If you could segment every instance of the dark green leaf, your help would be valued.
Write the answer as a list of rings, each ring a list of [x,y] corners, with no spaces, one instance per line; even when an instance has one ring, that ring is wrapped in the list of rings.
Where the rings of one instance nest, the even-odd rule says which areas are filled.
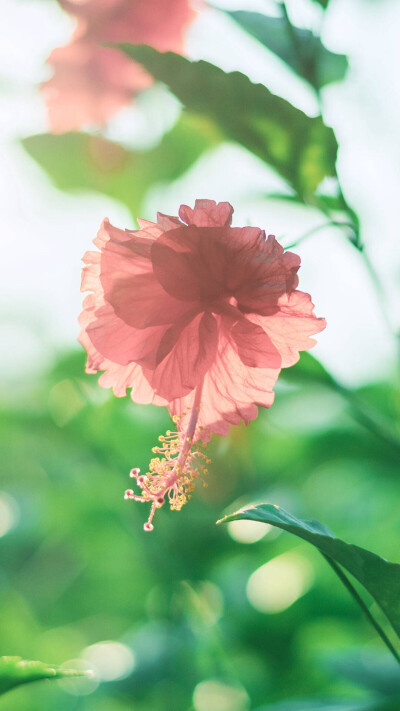
[[[42,662],[23,660],[21,657],[11,656],[0,657],[0,695],[18,686],[40,680],[73,677],[80,677],[86,674],[80,671],[60,669]]]
[[[347,60],[345,56],[333,53],[326,49],[319,38],[312,31],[288,25],[288,20],[284,17],[269,17],[260,13],[243,11],[227,12],[239,25],[268,49],[277,55],[297,73],[317,89],[329,83],[343,79],[347,68]]]
[[[86,134],[73,133],[61,135],[40,134],[24,139],[23,144],[28,153],[46,170],[58,188],[68,191],[85,190],[101,192],[126,204],[133,214],[137,215],[146,192],[155,183],[172,181],[184,173],[208,147],[217,143],[219,139],[214,127],[205,118],[183,115],[171,131],[164,136],[159,145],[148,151],[131,151],[103,138]]]
[[[305,521],[297,518],[277,506],[270,504],[264,504],[259,506],[237,512],[222,519],[223,522],[240,519],[265,522],[287,531],[309,542],[320,550],[320,552],[344,568],[356,578],[371,595],[386,615],[400,638],[400,565],[388,561],[369,551],[354,545],[350,545],[338,538],[323,525],[317,521]]]
[[[140,62],[157,79],[164,82],[183,104],[191,111],[211,118],[225,137],[240,143],[268,163],[284,178],[288,181],[300,198],[306,200],[312,196],[325,176],[336,176],[335,165],[337,146],[333,131],[324,125],[321,117],[311,118],[285,100],[271,93],[264,85],[252,83],[248,77],[238,72],[227,73],[215,66],[204,61],[193,62],[179,55],[171,53],[161,53],[150,47],[123,44],[121,48],[129,56]]]

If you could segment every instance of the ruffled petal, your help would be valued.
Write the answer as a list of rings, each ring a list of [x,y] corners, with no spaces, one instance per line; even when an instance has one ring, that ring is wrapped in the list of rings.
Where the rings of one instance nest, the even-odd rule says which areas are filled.
[[[178,227],[182,227],[182,224],[178,217],[171,216],[158,212],[157,215],[157,224],[162,232],[166,232]]]
[[[300,266],[300,258],[292,252],[283,252],[283,248],[277,241],[273,235],[269,235],[267,239],[261,239],[252,252],[246,252],[246,266],[242,273],[242,279],[235,290],[234,294],[238,302],[239,307],[243,312],[270,313],[281,295],[296,288],[298,281],[297,272]]]
[[[157,365],[163,361],[166,356],[170,353],[175,346],[184,330],[197,315],[199,310],[194,309],[190,311],[187,311],[182,317],[178,319],[167,329],[162,338],[159,345],[156,356],[156,361]]]
[[[196,436],[204,441],[209,440],[212,433],[226,435],[229,430],[230,425],[235,425],[242,421],[246,424],[257,417],[258,411],[258,406],[270,407],[274,399],[273,387],[279,375],[279,369],[249,367],[244,364],[227,335],[220,335],[217,355],[205,377],[200,407]],[[187,426],[194,397],[193,391],[188,396],[176,399],[170,403],[170,413],[181,417],[180,428],[184,431]]]
[[[214,200],[199,199],[195,201],[195,206],[193,209],[186,205],[180,205],[179,215],[182,221],[188,225],[194,225],[200,227],[212,227],[219,226],[226,227],[230,226],[232,221],[233,207],[227,202],[216,203]]]
[[[125,366],[120,366],[110,362],[105,362],[103,366],[105,371],[100,377],[98,381],[101,386],[105,388],[112,387],[114,394],[118,397],[125,397],[128,388],[132,388],[131,393],[131,399],[138,404],[153,404],[161,406],[168,406],[168,401],[157,395],[144,375],[142,367],[135,363]]]
[[[216,301],[234,294],[244,281],[252,281],[254,268],[252,261],[253,254],[259,264],[259,247],[264,240],[262,231],[257,228],[201,227],[192,226],[180,227],[165,233],[152,244],[151,252],[154,274],[167,292],[176,298],[187,301],[200,301],[204,304],[211,304]]]
[[[154,274],[150,257],[150,251],[156,242],[149,237],[147,229],[124,233],[124,240],[119,233],[114,238],[114,229],[107,220],[103,224],[103,231],[108,235],[108,241],[103,237],[103,245],[100,264],[100,278],[105,300],[110,304],[118,317],[127,324],[135,328],[142,329],[149,327],[169,324],[186,312],[189,307],[166,292]]]
[[[216,320],[211,313],[199,314],[182,330],[174,347],[154,370],[144,369],[144,373],[150,384],[161,397],[169,401],[187,395],[202,381],[213,362],[216,356],[218,337],[218,328]]]
[[[253,323],[245,318],[241,318],[231,329],[231,335],[236,346],[238,354],[244,365],[254,368],[265,368],[280,369],[282,360],[279,352],[263,328],[259,325]]]
[[[118,398],[126,395],[127,388],[131,388],[131,399],[140,404],[147,404],[151,403],[164,406],[169,403],[157,395],[144,376],[142,367],[134,363],[124,366],[115,363],[106,358],[97,350],[87,334],[87,328],[96,318],[95,313],[100,297],[91,294],[84,299],[83,310],[79,318],[82,329],[78,339],[86,350],[87,356],[86,373],[95,373],[105,371],[100,377],[98,383],[105,388],[112,387],[114,393]]]
[[[106,300],[110,303],[118,316],[126,323],[141,330],[148,327],[171,324],[188,310],[188,304],[175,299],[165,292],[163,288],[152,273],[139,275],[132,279],[123,279],[107,281],[102,278]]]
[[[282,360],[282,367],[288,367],[296,363],[299,359],[299,351],[307,350],[317,343],[311,336],[323,330],[326,326],[326,320],[322,318],[317,318],[314,313],[314,307],[309,294],[299,291],[295,291],[290,294],[283,295],[279,300],[278,304],[279,310],[268,316],[262,316],[254,314],[249,315],[250,319],[261,326],[268,334],[281,356]]]
[[[136,274],[149,271],[151,270],[151,264],[149,264],[151,243],[162,233],[158,228],[155,232],[149,225],[153,223],[148,223],[143,229],[137,230],[122,230],[113,226],[107,217],[102,222],[99,230],[93,242],[101,251],[107,248],[114,254],[124,257],[127,253],[123,250],[129,250],[135,261],[130,260],[127,264],[123,266],[122,274]]]
[[[141,364],[143,362],[155,364],[155,357],[161,340],[167,327],[159,326],[141,329],[134,328],[118,317],[111,305],[106,302],[103,307],[96,309],[94,321],[88,325],[86,329],[87,336],[98,351],[106,358],[119,365],[127,365],[133,362]]]

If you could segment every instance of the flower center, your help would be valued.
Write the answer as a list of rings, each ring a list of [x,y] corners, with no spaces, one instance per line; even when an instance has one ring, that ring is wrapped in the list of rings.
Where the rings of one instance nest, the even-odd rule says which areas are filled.
[[[136,494],[130,489],[125,491],[124,498],[144,502],[151,502],[151,510],[147,521],[144,526],[144,531],[151,531],[154,527],[152,521],[155,513],[168,499],[171,509],[178,510],[190,499],[195,486],[195,480],[200,478],[206,486],[202,475],[206,475],[209,471],[204,467],[211,461],[202,449],[206,449],[206,444],[202,445],[194,439],[199,412],[203,383],[196,388],[194,402],[188,426],[185,433],[179,432],[179,423],[182,417],[176,416],[172,418],[177,427],[177,431],[169,431],[159,437],[160,445],[153,448],[153,453],[161,455],[152,459],[149,466],[149,472],[145,475],[140,475],[140,471],[137,467],[131,470],[130,475],[134,479],[141,490],[141,494]]]

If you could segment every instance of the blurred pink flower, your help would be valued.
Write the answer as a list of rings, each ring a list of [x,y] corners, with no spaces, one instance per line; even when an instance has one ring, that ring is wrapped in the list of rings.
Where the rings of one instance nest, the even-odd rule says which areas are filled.
[[[79,129],[83,126],[92,124],[99,125],[103,124],[122,107],[130,102],[136,93],[153,84],[153,78],[138,64],[128,58],[119,50],[100,46],[109,43],[148,44],[161,51],[183,52],[184,31],[195,15],[188,0],[112,0],[60,0],[61,7],[77,18],[77,25],[71,42],[67,45],[54,49],[47,60],[54,70],[53,76],[41,86],[47,107],[51,131],[58,133]]]
[[[281,369],[297,363],[299,351],[309,349],[315,342],[310,336],[324,329],[326,320],[315,317],[310,295],[297,290],[300,258],[292,252],[285,252],[273,236],[256,227],[231,228],[233,208],[229,204],[197,199],[194,209],[181,205],[179,218],[158,214],[156,224],[139,219],[140,230],[134,231],[116,229],[105,219],[94,242],[101,252],[86,252],[81,290],[92,292],[84,301],[80,322],[82,326],[80,340],[88,352],[87,372],[105,371],[99,381],[103,387],[112,387],[116,396],[123,396],[130,387],[133,401],[168,406],[177,423],[177,432],[167,434],[158,450],[164,458],[152,460],[148,478],[133,474],[143,490],[139,498],[130,489],[126,497],[153,501],[149,526],[156,508],[162,504],[167,492],[174,509],[182,506],[205,456],[194,443],[208,440],[212,433],[226,435],[230,425],[256,418],[259,406],[270,407],[274,398],[273,388]]]

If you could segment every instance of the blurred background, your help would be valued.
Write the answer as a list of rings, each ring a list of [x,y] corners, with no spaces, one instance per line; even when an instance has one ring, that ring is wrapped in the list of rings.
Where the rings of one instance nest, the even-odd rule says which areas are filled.
[[[0,701],[6,711],[269,711],[399,711],[400,683],[393,661],[324,561],[307,544],[263,524],[240,521],[217,527],[217,518],[246,504],[269,500],[301,517],[318,519],[343,538],[399,563],[400,523],[398,514],[400,441],[398,357],[400,263],[398,207],[400,171],[399,2],[392,0],[311,0],[197,3],[179,28],[182,47],[139,36],[131,42],[154,45],[154,54],[140,55],[153,79],[102,121],[55,127],[46,90],[62,70],[49,53],[74,41],[86,42],[91,20],[81,15],[94,0],[2,0],[3,23],[0,46],[0,118],[2,246],[0,313],[1,364],[0,373],[0,653],[96,670],[93,679],[44,683],[17,689]],[[300,288],[311,293],[318,314],[329,322],[314,350],[281,376],[272,410],[260,412],[256,421],[212,442],[209,482],[180,513],[160,510],[153,534],[144,535],[145,508],[122,500],[132,466],[146,467],[158,435],[170,426],[165,411],[115,397],[84,372],[85,355],[77,342],[81,260],[105,215],[119,228],[136,228],[136,216],[154,220],[157,211],[175,215],[181,203],[192,205],[197,197],[230,201],[235,209],[233,225],[259,225],[302,256]],[[174,49],[182,55],[173,73],[156,49]],[[253,104],[243,99],[254,91],[235,71],[262,85]],[[62,75],[58,97],[68,101],[70,75]],[[184,57],[209,63],[200,65],[197,84]],[[129,41],[124,38],[90,37],[90,42]]]

